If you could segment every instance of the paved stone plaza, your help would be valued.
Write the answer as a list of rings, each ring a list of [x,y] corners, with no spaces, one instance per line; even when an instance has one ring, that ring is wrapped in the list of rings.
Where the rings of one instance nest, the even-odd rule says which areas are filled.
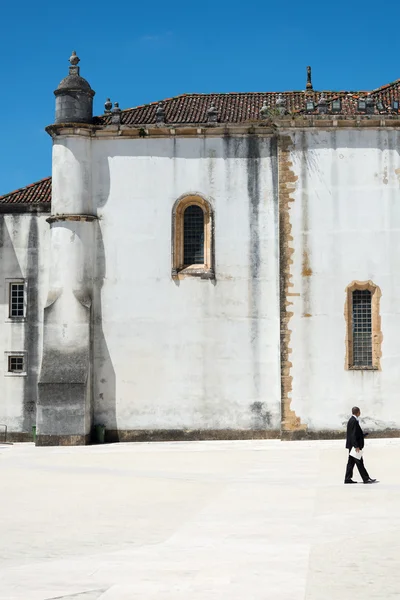
[[[343,441],[305,442],[256,441],[131,444],[67,448],[36,448],[30,444],[0,445],[1,485],[1,541],[0,600],[151,600],[316,600],[398,599],[400,592],[398,562],[400,555],[400,440],[367,440],[365,461],[371,476],[381,479],[378,485],[343,486],[346,453]]]

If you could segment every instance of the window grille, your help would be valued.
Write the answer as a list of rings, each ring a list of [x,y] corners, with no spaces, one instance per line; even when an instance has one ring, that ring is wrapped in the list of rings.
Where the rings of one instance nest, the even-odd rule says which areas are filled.
[[[201,207],[194,205],[189,205],[184,212],[184,265],[186,266],[194,264],[204,264],[204,213]]]
[[[23,282],[16,283],[11,283],[10,286],[9,311],[11,318],[16,317],[24,317],[24,304],[25,286]]]
[[[9,356],[8,359],[8,371],[11,372],[23,372],[24,370],[24,357],[22,356]]]
[[[353,367],[373,367],[372,350],[372,319],[371,302],[372,296],[370,290],[355,290],[352,294],[352,317],[353,339]]]

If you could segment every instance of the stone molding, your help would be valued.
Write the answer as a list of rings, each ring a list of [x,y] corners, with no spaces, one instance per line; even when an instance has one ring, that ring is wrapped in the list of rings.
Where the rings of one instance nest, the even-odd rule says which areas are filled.
[[[290,216],[290,205],[294,200],[292,193],[298,178],[293,171],[290,153],[292,146],[292,140],[289,135],[278,140],[279,220],[280,287],[280,320],[281,376],[281,414],[283,431],[304,431],[307,427],[291,408],[292,380],[291,370],[292,364],[290,357],[292,350],[290,346],[291,336],[290,321],[293,315],[291,297],[298,295],[293,290],[293,285],[291,267],[293,263],[292,256],[294,252],[293,244],[292,227]]]
[[[173,279],[188,277],[198,277],[204,279],[214,279],[215,275],[214,268],[214,213],[211,202],[202,194],[198,192],[189,192],[179,197],[174,204],[172,211],[171,237],[172,245],[171,249],[172,253],[172,265],[171,274]],[[184,213],[187,207],[192,205],[198,206],[203,210],[204,216],[204,265],[184,265],[183,245],[184,229]]]
[[[184,429],[130,430],[106,430],[105,435],[105,443],[122,442],[140,442],[163,441],[179,441],[234,440],[257,439],[280,439],[281,435],[280,430],[256,430],[212,429],[198,429],[188,430]]]
[[[94,215],[87,215],[67,214],[62,214],[58,215],[52,215],[45,220],[50,224],[59,221],[91,222],[99,219]]]
[[[346,289],[346,297],[344,311],[344,315],[346,324],[345,351],[345,369],[351,371],[365,371],[374,370],[381,371],[380,359],[382,355],[381,345],[383,340],[383,336],[381,328],[380,305],[380,299],[382,294],[380,288],[370,280],[366,281],[354,281],[349,284]],[[353,299],[352,293],[356,290],[369,290],[371,294],[372,338],[372,367],[357,367],[353,366],[353,340],[352,321]]]
[[[266,121],[259,121],[239,123],[175,124],[161,126],[157,124],[143,124],[135,125],[113,124],[104,125],[80,123],[62,123],[46,126],[46,131],[51,137],[64,136],[78,136],[104,138],[124,137],[137,138],[151,137],[155,138],[176,137],[222,137],[227,135],[236,136],[258,135],[263,137],[275,135],[278,130],[284,135],[292,130],[323,129],[321,130],[340,129],[400,129],[400,115],[382,117],[377,115],[354,115],[350,116],[340,115],[333,117],[329,115],[297,115],[280,118],[275,117]]]

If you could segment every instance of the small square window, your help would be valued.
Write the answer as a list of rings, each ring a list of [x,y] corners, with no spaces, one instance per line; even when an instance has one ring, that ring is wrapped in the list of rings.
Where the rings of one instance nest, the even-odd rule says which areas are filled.
[[[23,318],[25,315],[25,282],[11,282],[9,285],[9,318]]]
[[[8,372],[11,373],[21,373],[25,371],[24,356],[20,355],[12,355],[8,357]]]

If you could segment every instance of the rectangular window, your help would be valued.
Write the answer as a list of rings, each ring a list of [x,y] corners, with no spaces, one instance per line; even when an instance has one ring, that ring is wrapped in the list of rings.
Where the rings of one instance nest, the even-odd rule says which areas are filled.
[[[19,318],[24,317],[25,305],[25,286],[24,282],[13,282],[9,284],[9,318]]]
[[[372,344],[372,312],[371,291],[367,290],[355,289],[352,294],[352,324],[353,346],[353,367],[373,367]]]
[[[11,373],[21,373],[25,371],[24,356],[10,355],[12,356],[8,356],[8,372]]]

